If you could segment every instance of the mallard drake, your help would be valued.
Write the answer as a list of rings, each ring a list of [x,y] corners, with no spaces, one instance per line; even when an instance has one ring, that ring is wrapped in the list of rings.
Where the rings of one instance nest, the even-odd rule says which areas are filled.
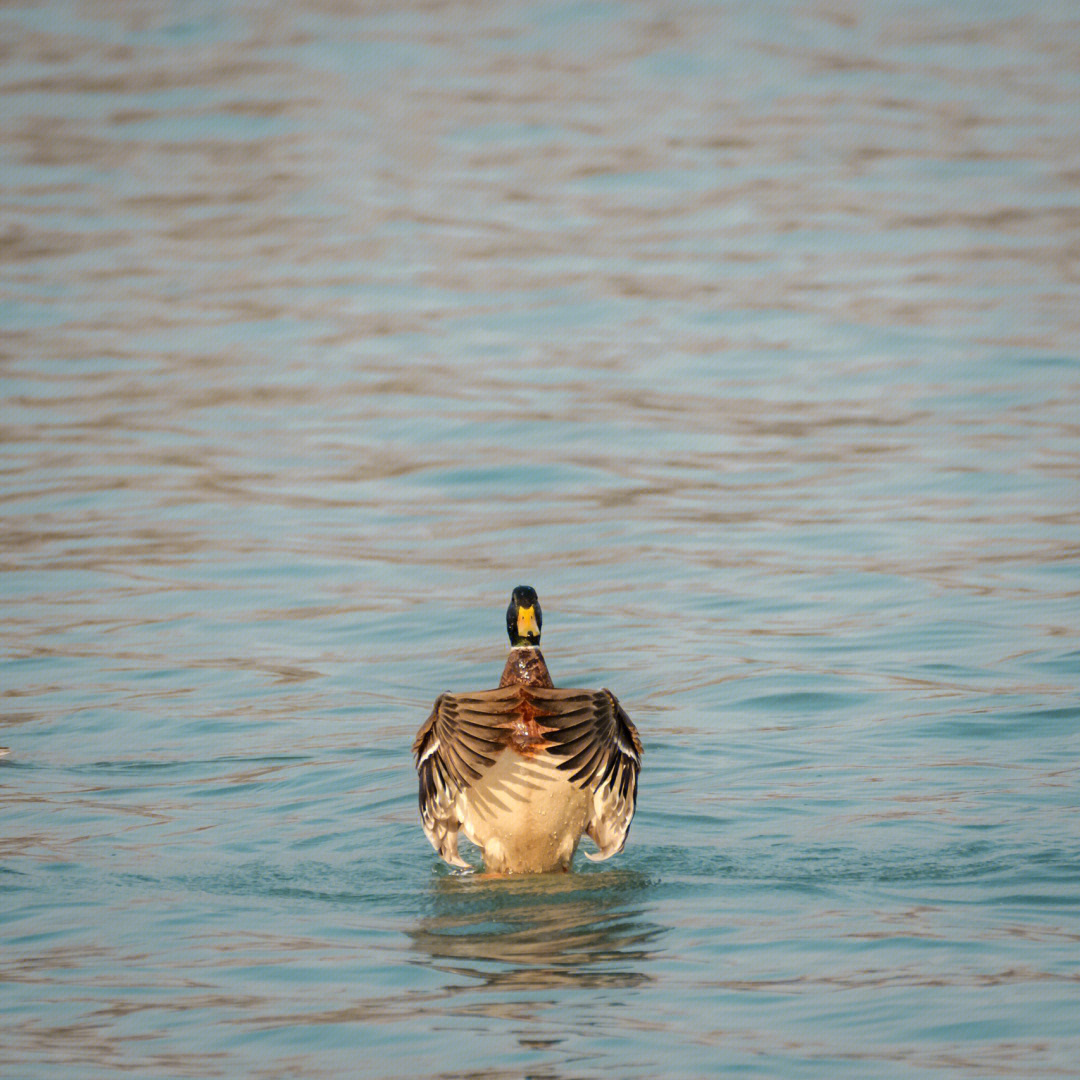
[[[634,726],[611,691],[554,687],[539,646],[543,616],[536,592],[531,586],[515,587],[505,616],[511,647],[498,688],[472,693],[441,693],[412,745],[419,777],[419,801],[424,831],[436,851],[449,865],[470,868],[458,853],[458,831],[483,850],[486,871],[503,874],[567,870],[583,833],[588,835],[600,850],[587,856],[597,862],[622,850],[635,810],[642,746]]]

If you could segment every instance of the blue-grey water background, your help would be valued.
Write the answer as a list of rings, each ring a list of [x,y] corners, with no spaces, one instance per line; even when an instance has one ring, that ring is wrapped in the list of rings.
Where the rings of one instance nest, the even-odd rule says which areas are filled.
[[[9,3],[0,10],[2,217],[2,742],[14,752],[0,763],[0,1074],[20,1080],[102,1077],[800,1078],[1074,1076],[1080,1056],[1080,11],[1074,3],[348,3],[131,3]],[[545,606],[545,652],[558,683],[613,688],[647,745],[638,813],[624,854],[565,876],[496,882],[447,876],[419,830],[409,743],[439,691],[493,685],[504,658],[503,608],[516,583],[535,584]]]

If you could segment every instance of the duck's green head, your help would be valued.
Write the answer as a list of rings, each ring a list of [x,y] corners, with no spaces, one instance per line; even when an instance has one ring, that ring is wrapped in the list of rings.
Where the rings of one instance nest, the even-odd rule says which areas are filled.
[[[514,589],[506,614],[507,630],[512,646],[535,646],[539,644],[542,624],[542,613],[536,591],[530,586],[519,586]]]

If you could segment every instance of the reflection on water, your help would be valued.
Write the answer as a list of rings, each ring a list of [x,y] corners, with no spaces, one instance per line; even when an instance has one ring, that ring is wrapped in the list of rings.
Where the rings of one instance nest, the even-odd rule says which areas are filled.
[[[492,990],[541,990],[569,987],[588,989],[631,987],[650,982],[649,966],[660,928],[646,921],[641,904],[648,882],[642,874],[632,871],[614,869],[607,874],[544,874],[532,878],[472,879],[466,875],[439,875],[432,888],[433,913],[408,933],[414,949],[446,973],[465,976]]]

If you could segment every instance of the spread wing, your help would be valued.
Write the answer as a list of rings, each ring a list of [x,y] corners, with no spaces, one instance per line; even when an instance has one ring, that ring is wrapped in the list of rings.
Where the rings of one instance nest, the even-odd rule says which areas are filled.
[[[586,853],[591,860],[601,861],[620,851],[624,845],[636,807],[637,782],[643,751],[636,729],[614,695],[608,690],[545,689],[529,688],[528,695],[537,705],[537,721],[549,729],[545,735],[550,755],[563,758],[557,767],[570,774],[569,781],[593,792],[592,814],[585,830],[600,850],[594,855]]]
[[[467,694],[443,694],[436,700],[432,712],[419,731],[413,745],[419,779],[419,803],[424,831],[432,845],[444,860],[456,866],[469,867],[457,852],[457,834],[462,824],[457,807],[459,796],[492,766],[505,744],[507,728],[511,725],[520,703],[520,687],[510,687]]]
[[[439,855],[453,866],[468,867],[457,851],[457,836],[462,825],[460,797],[492,766],[522,724],[534,720],[543,734],[541,742],[571,783],[593,794],[586,831],[600,850],[589,858],[599,862],[622,850],[635,811],[638,776],[643,750],[635,727],[611,691],[512,686],[473,693],[440,695],[412,745],[419,777],[419,801],[424,832]]]

